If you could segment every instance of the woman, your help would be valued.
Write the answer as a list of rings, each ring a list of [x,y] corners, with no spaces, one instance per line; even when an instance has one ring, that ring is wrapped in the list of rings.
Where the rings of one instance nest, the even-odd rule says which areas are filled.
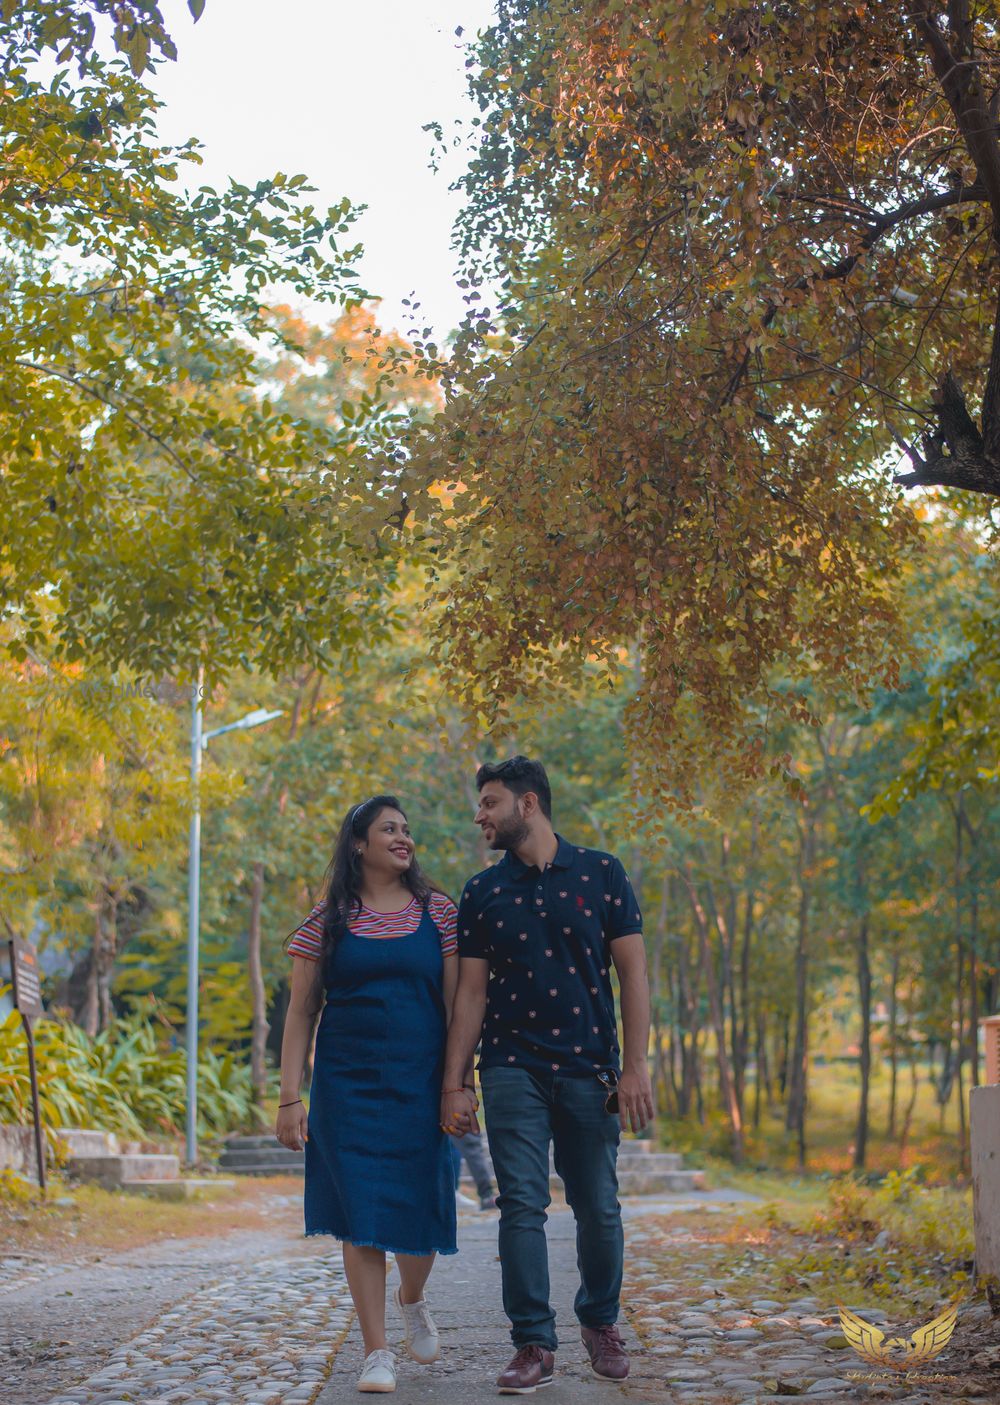
[[[445,1037],[457,980],[456,908],[448,897],[433,887],[419,870],[407,820],[395,797],[378,794],[347,812],[324,883],[324,897],[286,945],[293,958],[290,1002],[283,1035],[277,1139],[292,1150],[305,1145],[305,1234],[332,1234],[343,1241],[345,1271],[364,1339],[365,1362],[357,1387],[364,1392],[395,1390],[395,1358],[385,1342],[386,1253],[395,1254],[401,1282],[394,1295],[403,1317],[406,1345],[412,1358],[425,1363],[438,1359],[438,1340],[423,1291],[437,1253],[456,1253],[456,1216],[452,1161],[447,1139],[438,1122]],[[300,1097],[300,1085],[315,1019],[321,1005],[308,1115]]]

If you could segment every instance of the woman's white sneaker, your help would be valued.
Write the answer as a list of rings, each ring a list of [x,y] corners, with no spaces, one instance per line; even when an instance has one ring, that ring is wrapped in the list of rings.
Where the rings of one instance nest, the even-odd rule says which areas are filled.
[[[358,1381],[358,1390],[364,1392],[375,1392],[386,1393],[396,1391],[395,1357],[393,1351],[386,1349],[377,1349],[368,1355]]]
[[[398,1285],[394,1292],[394,1300],[401,1313],[404,1324],[404,1338],[407,1349],[412,1358],[422,1364],[429,1364],[437,1360],[440,1354],[437,1330],[430,1316],[426,1298],[414,1304],[404,1304],[401,1300],[401,1291]]]

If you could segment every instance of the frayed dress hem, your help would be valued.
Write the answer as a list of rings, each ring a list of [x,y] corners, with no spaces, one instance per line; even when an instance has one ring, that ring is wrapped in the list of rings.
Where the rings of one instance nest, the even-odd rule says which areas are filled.
[[[305,1231],[305,1237],[333,1237],[357,1247],[369,1247],[384,1252],[396,1254],[408,1254],[416,1256],[426,1256],[432,1254],[438,1254],[443,1256],[458,1254],[458,1246],[446,1248],[434,1246],[424,1249],[403,1248],[373,1241],[359,1241],[332,1230],[313,1229]]]

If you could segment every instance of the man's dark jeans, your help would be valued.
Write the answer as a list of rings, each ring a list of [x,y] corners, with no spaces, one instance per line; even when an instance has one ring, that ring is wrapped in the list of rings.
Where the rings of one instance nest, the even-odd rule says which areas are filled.
[[[511,1338],[517,1348],[531,1343],[556,1350],[555,1315],[549,1303],[549,1268],[544,1227],[549,1203],[549,1142],[553,1143],[555,1164],[576,1220],[577,1259],[582,1283],[575,1299],[575,1313],[583,1326],[597,1327],[617,1321],[623,1266],[623,1234],[617,1192],[616,1159],[620,1134],[618,1118],[604,1111],[607,1090],[594,1078],[531,1073],[515,1066],[497,1066],[480,1070],[489,1145],[499,1191],[499,1243],[505,1312],[511,1322]]]

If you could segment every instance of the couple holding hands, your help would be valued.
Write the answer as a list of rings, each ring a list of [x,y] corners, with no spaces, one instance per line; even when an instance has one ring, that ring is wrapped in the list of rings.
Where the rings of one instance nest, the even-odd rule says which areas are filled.
[[[421,873],[406,817],[393,795],[377,795],[352,808],[343,822],[320,902],[286,945],[294,960],[282,1051],[277,1138],[293,1150],[305,1145],[305,1234],[330,1234],[343,1241],[345,1271],[365,1343],[359,1391],[395,1390],[395,1358],[385,1339],[386,1253],[395,1255],[400,1279],[394,1293],[409,1355],[422,1364],[438,1359],[438,1340],[424,1291],[436,1255],[457,1253],[454,1164],[447,1138],[478,1130],[474,1059],[477,1046],[486,1128],[497,1183],[503,1301],[516,1353],[496,1382],[501,1394],[530,1393],[552,1381],[556,1344],[544,1226],[549,1198],[549,1145],[575,1218],[580,1282],[574,1306],[593,1371],[606,1380],[624,1380],[630,1364],[616,1327],[624,1259],[615,1161],[621,1129],[645,1127],[654,1112],[647,1063],[649,997],[640,911],[625,871],[616,857],[570,844],[552,829],[550,785],[541,763],[520,756],[478,769],[476,822],[500,861],[469,879],[458,908]],[[318,1014],[308,1115],[299,1087]],[[620,1060],[610,967],[619,979],[624,1049]]]

